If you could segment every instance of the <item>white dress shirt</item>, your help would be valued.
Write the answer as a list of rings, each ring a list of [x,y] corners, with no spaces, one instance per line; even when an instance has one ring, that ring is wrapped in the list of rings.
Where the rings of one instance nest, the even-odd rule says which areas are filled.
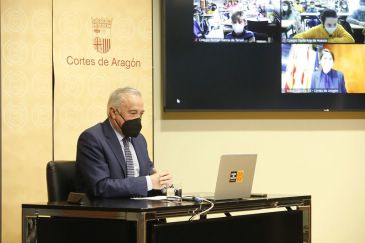
[[[132,143],[129,140],[128,142],[130,151],[132,156],[134,167],[134,173],[135,177],[139,177],[140,173],[140,169],[138,159]],[[121,146],[124,157],[125,157],[125,153],[124,149],[123,140],[124,136],[123,136],[118,132],[115,130],[111,123],[110,123],[116,135]],[[147,187],[148,191],[152,190],[152,182],[150,176],[146,176]]]

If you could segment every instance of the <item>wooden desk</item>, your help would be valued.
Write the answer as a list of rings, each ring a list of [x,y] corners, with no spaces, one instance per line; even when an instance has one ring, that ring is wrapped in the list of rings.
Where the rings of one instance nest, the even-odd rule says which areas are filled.
[[[281,23],[281,30],[284,34],[285,33],[286,38],[288,38],[288,33],[291,29],[293,32],[294,28],[295,20],[282,20]]]
[[[289,28],[293,26],[295,22],[294,20],[282,20],[281,23],[281,27],[287,29],[285,28]]]
[[[299,16],[304,17],[316,17],[320,16],[320,12],[312,13],[308,12],[304,12],[299,14],[301,15]],[[340,17],[349,16],[349,13],[337,13],[337,16]]]
[[[351,28],[354,30],[361,30],[365,28],[364,26],[354,24],[350,24]]]
[[[346,17],[350,15],[347,11],[347,13],[341,12],[336,14],[338,15],[336,16],[341,17]]]
[[[303,18],[306,17],[310,18],[308,17],[313,17],[311,18],[316,17],[317,17],[321,14],[319,12],[315,13],[310,13],[304,12],[299,15]]]
[[[300,14],[301,18],[301,22],[304,23],[304,20],[309,19],[319,19],[320,14],[319,12],[315,13],[308,13],[304,12]]]

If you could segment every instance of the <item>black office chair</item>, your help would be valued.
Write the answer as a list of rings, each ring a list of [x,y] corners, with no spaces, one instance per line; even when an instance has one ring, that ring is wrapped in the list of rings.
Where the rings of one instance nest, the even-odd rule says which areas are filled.
[[[69,242],[67,243],[80,242],[107,242],[111,243],[116,242],[136,242],[135,234],[130,234],[130,232],[135,232],[136,230],[135,223],[126,220],[87,218],[76,218],[57,216],[50,217],[40,217],[34,218],[34,224],[37,226],[32,229],[35,232],[37,240],[32,238],[28,240],[31,242],[45,243],[44,242],[60,243]],[[70,192],[75,192],[75,184],[76,172],[75,161],[51,161],[47,163],[46,170],[48,197],[48,202],[66,201]]]
[[[48,202],[62,201],[66,201],[70,192],[75,192],[75,182],[76,172],[75,161],[51,161],[47,163],[46,174],[47,180]]]
[[[354,32],[351,26],[346,20],[340,19],[339,18],[338,22],[354,39],[355,37]]]
[[[269,25],[268,21],[252,21],[248,20],[247,23],[247,29],[250,31],[254,32],[256,41],[259,40],[268,41],[269,34],[271,34],[269,29]]]

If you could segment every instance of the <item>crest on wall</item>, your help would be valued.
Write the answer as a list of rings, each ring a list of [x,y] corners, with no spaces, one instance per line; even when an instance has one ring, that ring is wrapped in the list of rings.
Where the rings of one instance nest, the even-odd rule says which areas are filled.
[[[92,18],[93,41],[93,45],[96,51],[100,53],[106,53],[110,50],[111,46],[111,31],[112,19],[110,18]]]

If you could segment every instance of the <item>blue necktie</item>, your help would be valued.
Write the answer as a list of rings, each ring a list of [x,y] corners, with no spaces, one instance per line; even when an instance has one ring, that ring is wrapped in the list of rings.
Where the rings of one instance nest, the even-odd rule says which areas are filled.
[[[134,166],[133,160],[131,152],[129,148],[129,143],[130,139],[129,137],[125,137],[124,139],[123,137],[123,143],[125,156],[125,160],[127,165],[127,177],[135,177]]]

